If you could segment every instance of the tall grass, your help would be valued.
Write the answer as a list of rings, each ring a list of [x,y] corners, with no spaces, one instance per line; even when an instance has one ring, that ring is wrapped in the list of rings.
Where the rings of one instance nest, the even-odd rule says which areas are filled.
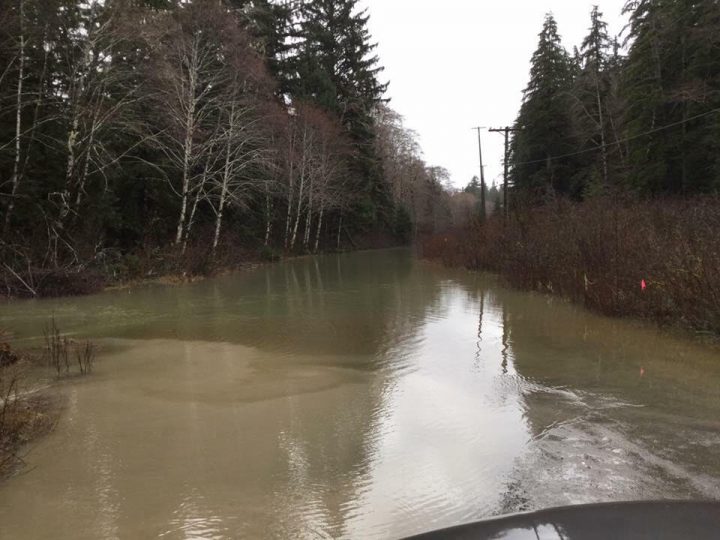
[[[79,371],[81,375],[87,375],[92,371],[96,353],[96,346],[91,342],[86,340],[75,344],[75,353]]]
[[[71,360],[71,351],[74,351],[74,356],[77,362],[78,370],[81,375],[86,375],[92,372],[97,351],[97,347],[91,341],[78,341],[72,340],[62,334],[57,325],[53,316],[44,329],[45,348],[44,353],[46,360],[48,366],[55,370],[58,377],[70,374],[72,365]]]
[[[720,198],[709,197],[684,200],[622,201],[600,198],[577,204],[564,201],[514,214],[507,222],[500,217],[491,218],[487,223],[423,239],[421,247],[423,256],[443,261],[447,265],[498,272],[514,287],[554,293],[570,298],[604,314],[647,318],[663,323],[681,324],[700,332],[720,334]]]
[[[56,371],[58,377],[64,373],[67,375],[70,371],[70,354],[69,356],[70,343],[69,339],[61,334],[54,317],[53,317],[44,329],[45,351],[48,366],[52,368]]]
[[[0,480],[24,461],[19,454],[23,445],[35,438],[51,430],[56,416],[53,395],[44,389],[21,389],[28,381],[23,377],[24,371],[36,358],[33,354],[19,354],[10,345],[8,336],[0,331]],[[77,364],[77,372],[81,375],[87,375],[92,372],[97,352],[97,346],[89,341],[80,341],[72,340],[63,335],[53,316],[44,329],[45,344],[43,358],[46,364],[56,373],[58,378],[67,376],[74,372],[73,366]]]

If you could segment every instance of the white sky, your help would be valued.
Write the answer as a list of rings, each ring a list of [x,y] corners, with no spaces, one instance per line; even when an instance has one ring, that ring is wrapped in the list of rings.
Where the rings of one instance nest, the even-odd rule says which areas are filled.
[[[427,163],[448,168],[455,186],[465,186],[479,170],[476,132],[470,130],[475,126],[501,127],[513,124],[520,106],[522,91],[527,84],[530,58],[536,48],[545,13],[551,11],[557,19],[560,33],[568,50],[580,45],[589,27],[589,15],[593,4],[599,4],[612,35],[619,33],[626,23],[621,13],[625,0],[361,0],[370,10],[370,30],[375,41],[379,43],[378,53],[385,68],[384,79],[390,81],[388,96],[392,101],[389,105],[405,117],[407,126],[418,131]],[[485,132],[482,137],[486,179],[489,185],[502,179],[503,135]]]

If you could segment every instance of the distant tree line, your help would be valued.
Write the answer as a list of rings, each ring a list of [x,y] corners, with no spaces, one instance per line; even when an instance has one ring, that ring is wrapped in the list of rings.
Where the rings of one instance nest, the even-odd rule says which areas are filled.
[[[423,239],[420,250],[425,257],[438,259],[449,265],[499,273],[511,286],[562,296],[606,315],[630,316],[683,327],[703,334],[720,335],[720,90],[720,3],[716,0],[632,0],[623,8],[629,20],[622,40],[611,36],[598,8],[592,9],[588,35],[571,54],[562,45],[554,17],[546,15],[538,46],[532,58],[529,81],[513,131],[509,159],[511,185],[507,213]],[[478,181],[472,181],[462,195],[480,193]]]
[[[239,246],[301,252],[340,247],[365,234],[381,231],[394,241],[407,241],[415,230],[434,230],[448,210],[441,197],[446,172],[424,164],[416,138],[388,106],[379,60],[367,27],[368,15],[352,0],[5,0],[0,6],[0,247],[4,270],[25,283],[30,268],[80,268],[105,258],[157,248],[183,254],[190,248],[201,249],[208,260]]]
[[[713,0],[631,0],[623,8],[630,20],[622,41],[610,35],[602,14],[596,6],[591,12],[589,33],[579,48],[570,53],[562,46],[556,22],[552,15],[547,15],[531,65],[530,78],[515,126],[510,155],[511,179],[516,200],[537,204],[562,196],[577,200],[608,193],[629,192],[645,196],[673,196],[717,193],[720,181],[720,3]]]

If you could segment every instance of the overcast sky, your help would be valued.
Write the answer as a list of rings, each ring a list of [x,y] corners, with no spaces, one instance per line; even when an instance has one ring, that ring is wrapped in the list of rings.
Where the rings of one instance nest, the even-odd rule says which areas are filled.
[[[370,10],[370,31],[379,45],[379,54],[385,69],[384,77],[391,82],[388,91],[392,107],[405,117],[407,125],[418,132],[427,163],[448,168],[455,186],[464,186],[479,170],[476,133],[470,130],[474,126],[499,127],[512,124],[516,117],[524,88],[527,84],[530,58],[536,48],[545,13],[552,12],[556,17],[565,46],[570,50],[581,42],[587,32],[592,5],[598,3],[612,34],[619,33],[626,23],[620,12],[626,0],[361,0]],[[489,185],[502,179],[503,140],[501,134],[482,132],[486,179]]]

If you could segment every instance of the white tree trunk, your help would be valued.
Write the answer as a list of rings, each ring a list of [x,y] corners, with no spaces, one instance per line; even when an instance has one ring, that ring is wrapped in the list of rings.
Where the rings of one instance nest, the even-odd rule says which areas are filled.
[[[606,144],[604,120],[604,116],[599,84],[599,72],[596,76],[596,94],[599,117],[601,140],[601,150],[604,186],[607,187],[609,178],[607,148]]]
[[[305,227],[303,241],[303,245],[306,251],[309,245],[311,228],[312,223],[313,203],[313,185],[314,183],[311,177],[308,193],[308,204],[306,212]]]
[[[205,173],[203,173],[203,179],[197,189],[192,208],[188,217],[182,241],[182,248],[181,252],[184,254],[186,250],[187,246],[195,221],[196,212],[201,198],[205,183]],[[188,194],[188,200],[190,197]]]
[[[297,234],[301,217],[302,209],[303,192],[304,188],[307,159],[307,149],[306,147],[307,133],[306,129],[303,140],[303,153],[301,165],[300,185],[299,185],[297,209],[295,219],[290,245],[290,249],[294,249],[297,238]]]
[[[292,215],[294,188],[294,173],[293,169],[294,161],[292,153],[294,149],[294,131],[291,136],[290,147],[289,151],[290,153],[289,167],[288,204],[285,228],[285,235],[284,244],[286,249],[289,247],[289,242],[292,219]]]
[[[62,228],[64,220],[73,208],[72,201],[69,200],[71,196],[78,159],[76,152],[76,147],[80,134],[80,118],[81,114],[80,105],[80,96],[82,96],[86,88],[85,84],[84,73],[89,69],[90,63],[90,43],[88,41],[83,52],[82,66],[74,66],[76,70],[70,92],[72,116],[71,127],[68,134],[67,141],[67,150],[68,154],[66,168],[65,192],[62,198],[62,206],[58,223]]]
[[[294,226],[290,243],[290,249],[294,249],[297,237],[297,234],[301,217],[302,205],[302,199],[304,184],[304,171],[301,175],[298,196],[298,200],[296,213]]]
[[[75,147],[79,133],[79,120],[76,106],[74,109],[72,122],[70,131],[69,131],[66,145],[68,153],[66,165],[66,188],[70,186],[72,182],[72,178],[74,174],[76,162]]]
[[[94,143],[98,124],[97,117],[99,113],[98,109],[93,118],[93,122],[89,136],[88,145],[86,152],[82,175],[79,181],[74,208],[76,214],[79,212],[80,206],[88,175],[89,169],[90,158]]]
[[[264,245],[267,246],[269,245],[270,238],[272,231],[272,203],[270,195],[270,189],[267,182],[265,183],[266,191],[266,227]]]
[[[198,58],[197,43],[193,42],[188,69],[188,85],[185,95],[187,106],[187,111],[184,123],[185,135],[183,146],[183,162],[181,206],[180,215],[178,221],[176,236],[175,245],[179,245],[184,238],[188,201],[190,189],[191,159],[193,151],[193,141],[195,126],[195,117],[197,104],[196,95],[198,80],[197,81]]]
[[[231,109],[229,120],[229,131],[226,142],[225,155],[225,160],[223,172],[223,178],[219,203],[217,213],[215,230],[212,248],[212,255],[215,256],[216,251],[219,241],[225,204],[227,196],[230,179],[232,173],[231,158],[233,137],[231,135],[234,131],[236,122],[235,113],[235,103],[233,102]]]
[[[44,50],[43,65],[38,83],[38,87],[37,96],[35,100],[35,104],[32,123],[28,137],[28,143],[25,152],[24,162],[20,174],[23,178],[30,160],[32,146],[35,139],[35,132],[37,127],[40,110],[43,101],[44,93],[44,87],[47,74],[47,67],[48,63],[49,49],[46,45],[47,39],[48,27],[46,24],[43,34],[42,42]]]
[[[339,251],[340,247],[341,239],[341,235],[343,220],[343,216],[341,212],[339,223],[337,235],[337,248]]]
[[[15,153],[13,166],[11,195],[9,201],[5,218],[4,233],[7,233],[9,228],[11,215],[14,209],[14,203],[17,193],[20,181],[21,142],[22,120],[23,96],[23,90],[25,59],[24,9],[24,0],[20,0],[19,7],[20,29],[20,43],[19,60],[18,81],[16,99]]]
[[[192,138],[192,112],[189,111],[186,126],[186,131],[183,152],[184,152],[183,161],[182,195],[180,215],[178,221],[175,244],[178,245],[183,239],[184,229],[186,218],[190,179],[190,157],[192,150],[193,143]]]
[[[319,242],[323,223],[324,211],[324,201],[321,205],[320,213],[319,215],[317,229],[315,238],[314,251],[316,253],[318,252]]]
[[[219,241],[222,224],[224,208],[227,195],[227,172],[223,181],[223,185],[220,198],[216,220],[216,224],[212,248],[212,254],[214,258]]]

